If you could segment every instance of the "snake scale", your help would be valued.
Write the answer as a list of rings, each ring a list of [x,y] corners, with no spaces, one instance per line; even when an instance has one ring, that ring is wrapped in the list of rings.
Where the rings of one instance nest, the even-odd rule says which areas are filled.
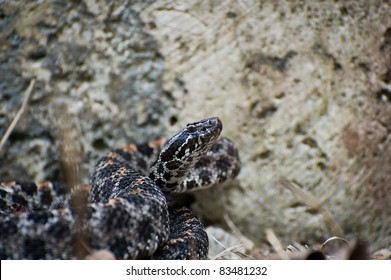
[[[26,183],[14,182],[0,183],[0,259],[72,259],[76,258],[72,245],[73,238],[76,232],[82,230],[87,233],[89,245],[92,251],[107,250],[113,254],[116,259],[206,259],[208,251],[208,237],[200,220],[188,209],[175,202],[170,193],[190,191],[213,186],[235,177],[240,172],[240,161],[235,144],[226,138],[219,138],[222,128],[222,123],[217,116],[191,123],[167,141],[152,141],[146,144],[136,145],[131,144],[125,147],[111,151],[97,162],[90,179],[90,187],[80,186],[69,194],[63,184],[50,182],[36,183]],[[76,193],[81,193],[89,196],[89,202],[83,212],[84,219],[78,221],[74,216],[74,210],[70,204],[70,198]]]

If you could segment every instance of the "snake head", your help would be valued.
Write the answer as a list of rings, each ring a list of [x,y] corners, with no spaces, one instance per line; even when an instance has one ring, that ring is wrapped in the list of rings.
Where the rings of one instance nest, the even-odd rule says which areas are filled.
[[[187,124],[185,128],[180,132],[171,138],[174,141],[171,141],[171,145],[176,145],[177,149],[183,151],[183,149],[189,149],[194,152],[199,153],[205,153],[205,149],[209,150],[219,136],[223,128],[221,120],[217,117],[213,117],[205,119],[196,122]]]
[[[221,120],[217,117],[211,117],[206,119],[205,119],[195,122],[187,124],[184,130],[177,134],[180,134],[184,132],[185,132],[189,134],[194,134],[194,136],[199,137],[197,136],[206,137],[213,137],[213,135],[217,135],[217,136],[221,133],[222,129],[222,124]]]
[[[222,130],[222,121],[217,117],[212,117],[189,124],[181,131],[168,140],[163,147],[157,160],[151,167],[150,172],[150,176],[164,191],[175,191],[178,186],[188,173],[205,153],[207,153],[216,141]]]

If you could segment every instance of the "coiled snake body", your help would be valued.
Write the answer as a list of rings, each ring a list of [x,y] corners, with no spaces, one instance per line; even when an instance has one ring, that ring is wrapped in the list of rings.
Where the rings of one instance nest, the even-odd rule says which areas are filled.
[[[114,150],[99,160],[91,176],[91,188],[79,187],[90,196],[90,202],[83,213],[85,222],[78,222],[74,217],[74,209],[70,208],[69,197],[63,185],[54,183],[0,183],[0,259],[71,259],[75,257],[71,243],[75,232],[81,229],[88,233],[88,240],[93,250],[105,249],[111,252],[118,259],[206,259],[208,250],[208,238],[203,226],[197,217],[188,209],[179,205],[170,197],[169,193],[190,191],[211,186],[235,177],[241,169],[237,150],[232,142],[225,138],[218,139],[223,125],[218,118],[214,117],[189,124],[181,131],[166,142],[156,141],[141,145],[129,145],[121,149]]]

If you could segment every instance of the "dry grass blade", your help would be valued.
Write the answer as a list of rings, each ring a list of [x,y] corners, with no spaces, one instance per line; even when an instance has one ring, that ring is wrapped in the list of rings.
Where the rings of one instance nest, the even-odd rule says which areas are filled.
[[[290,259],[287,253],[284,249],[281,243],[277,237],[272,229],[267,229],[265,231],[266,233],[266,237],[268,241],[272,246],[280,258],[280,259],[284,260],[288,260]]]
[[[325,208],[322,205],[318,200],[318,199],[308,192],[303,189],[300,185],[284,178],[280,179],[280,184],[285,187],[289,190],[304,203],[308,206],[312,208],[322,214],[324,218],[326,224],[331,231],[333,235],[340,236],[344,235],[342,230],[338,223],[334,219],[329,211]]]
[[[377,251],[387,247],[391,250],[391,236],[389,236],[387,237],[382,239],[372,244],[371,243],[370,249],[371,253],[373,253]]]
[[[241,252],[240,253],[240,249],[244,248],[242,244],[234,245],[228,248],[223,244],[216,238],[213,235],[209,234],[210,237],[223,248],[224,248],[224,250],[215,256],[211,258],[213,260],[217,260],[221,258],[230,253],[234,254],[242,258],[243,259],[253,259],[252,257]]]
[[[247,258],[251,259],[251,257],[244,254],[237,250],[239,250],[243,248],[243,246],[241,245],[235,245],[228,248],[227,248],[212,258],[213,260],[217,260],[230,253],[236,254],[237,255],[243,258]]]
[[[224,249],[223,251],[219,253],[211,259],[219,259],[228,254],[231,253],[236,255],[243,259],[253,259],[252,257],[240,251],[240,249],[246,249],[250,250],[253,246],[253,242],[244,236],[235,225],[228,215],[226,213],[224,216],[225,221],[230,229],[233,235],[237,237],[240,241],[241,244],[231,245],[233,246],[228,247],[223,244],[216,238],[213,235],[209,234],[210,237]]]
[[[81,138],[77,127],[77,120],[73,118],[68,114],[66,105],[61,104],[56,106],[56,108],[51,113],[56,126],[58,147],[60,152],[61,170],[63,175],[69,192],[81,183],[80,167],[82,163],[83,153],[81,143],[77,140]]]
[[[224,214],[224,219],[228,227],[229,227],[233,234],[237,236],[242,243],[244,248],[247,250],[251,250],[254,246],[254,243],[249,239],[241,233],[241,232],[236,226],[227,214]]]
[[[324,250],[328,243],[332,241],[338,240],[348,243],[350,242],[344,238],[338,237],[339,236],[334,236],[329,238],[321,244],[320,249],[321,252],[324,253]]]
[[[27,108],[28,102],[33,91],[35,84],[35,79],[32,79],[27,89],[26,88],[24,99],[21,106],[10,125],[3,136],[0,141],[0,151],[1,151],[5,143],[14,129],[16,125]]]
[[[76,225],[76,229],[73,238],[72,245],[75,256],[80,259],[83,259],[92,252],[88,242],[88,234],[84,226],[87,223],[88,207],[89,187],[81,185],[81,179],[80,168],[82,161],[82,157],[83,153],[81,144],[78,140],[80,137],[77,125],[76,120],[71,118],[67,112],[67,108],[64,104],[56,107],[52,114],[58,132],[57,139],[59,145],[61,164],[61,170],[69,193],[72,193],[71,202],[70,202]]]

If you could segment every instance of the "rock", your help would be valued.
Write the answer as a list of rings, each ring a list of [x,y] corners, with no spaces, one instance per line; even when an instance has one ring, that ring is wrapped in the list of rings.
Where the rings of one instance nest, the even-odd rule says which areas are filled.
[[[365,237],[369,242],[382,240],[391,234],[390,178],[391,80],[391,9],[390,3],[372,3],[362,0],[349,3],[330,1],[320,3],[283,1],[270,2],[248,1],[200,2],[166,1],[86,1],[82,3],[44,0],[20,4],[14,1],[3,4],[0,10],[1,29],[0,100],[0,135],[2,135],[21,104],[23,92],[31,79],[36,78],[37,85],[27,112],[18,124],[1,155],[0,177],[4,180],[21,179],[61,179],[57,146],[57,127],[51,116],[60,107],[64,114],[77,121],[75,126],[80,136],[76,140],[82,147],[82,181],[86,182],[96,159],[110,149],[134,141],[140,142],[161,136],[170,136],[188,122],[214,115],[220,116],[224,124],[223,134],[236,142],[240,150],[243,167],[237,180],[226,185],[195,193],[198,208],[208,223],[224,223],[224,215],[228,215],[244,235],[257,243],[265,241],[265,230],[271,228],[282,241],[287,243],[323,241],[334,234],[326,225],[324,215],[311,207],[280,184],[281,178],[294,181],[320,202],[342,228],[346,238]]]
[[[389,3],[358,1],[347,3],[328,1],[322,3],[281,1],[269,2],[250,1],[242,2],[233,1],[215,2],[209,1],[186,3],[179,1],[157,1],[142,12],[142,19],[154,28],[150,31],[159,43],[160,50],[165,59],[164,87],[174,95],[179,108],[179,119],[189,121],[211,115],[220,115],[224,125],[223,134],[238,143],[243,165],[237,181],[229,185],[196,193],[198,208],[211,223],[224,223],[223,215],[228,215],[244,235],[258,243],[265,240],[265,230],[270,227],[285,243],[323,241],[334,234],[326,225],[324,215],[311,208],[279,183],[284,178],[297,182],[307,192],[317,199],[342,228],[347,238],[358,236],[365,237],[370,241],[383,239],[391,234],[390,178],[391,78],[391,7]]]
[[[53,115],[57,115],[61,127],[61,116],[72,120],[79,136],[73,141],[82,147],[82,181],[88,184],[88,177],[97,159],[110,149],[132,142],[143,142],[162,135],[169,118],[173,114],[170,94],[162,90],[161,79],[164,61],[158,50],[157,42],[148,32],[139,16],[139,10],[148,4],[146,0],[131,4],[127,1],[120,1],[107,4],[105,1],[88,1],[84,4],[66,1],[30,1],[26,3],[12,1],[1,5],[1,35],[2,39],[0,75],[2,78],[0,82],[0,135],[4,134],[21,104],[23,97],[23,92],[32,78],[36,79],[36,86],[28,107],[28,111],[22,118],[13,132],[2,153],[0,176],[3,180],[61,180],[58,146],[58,130]]]

